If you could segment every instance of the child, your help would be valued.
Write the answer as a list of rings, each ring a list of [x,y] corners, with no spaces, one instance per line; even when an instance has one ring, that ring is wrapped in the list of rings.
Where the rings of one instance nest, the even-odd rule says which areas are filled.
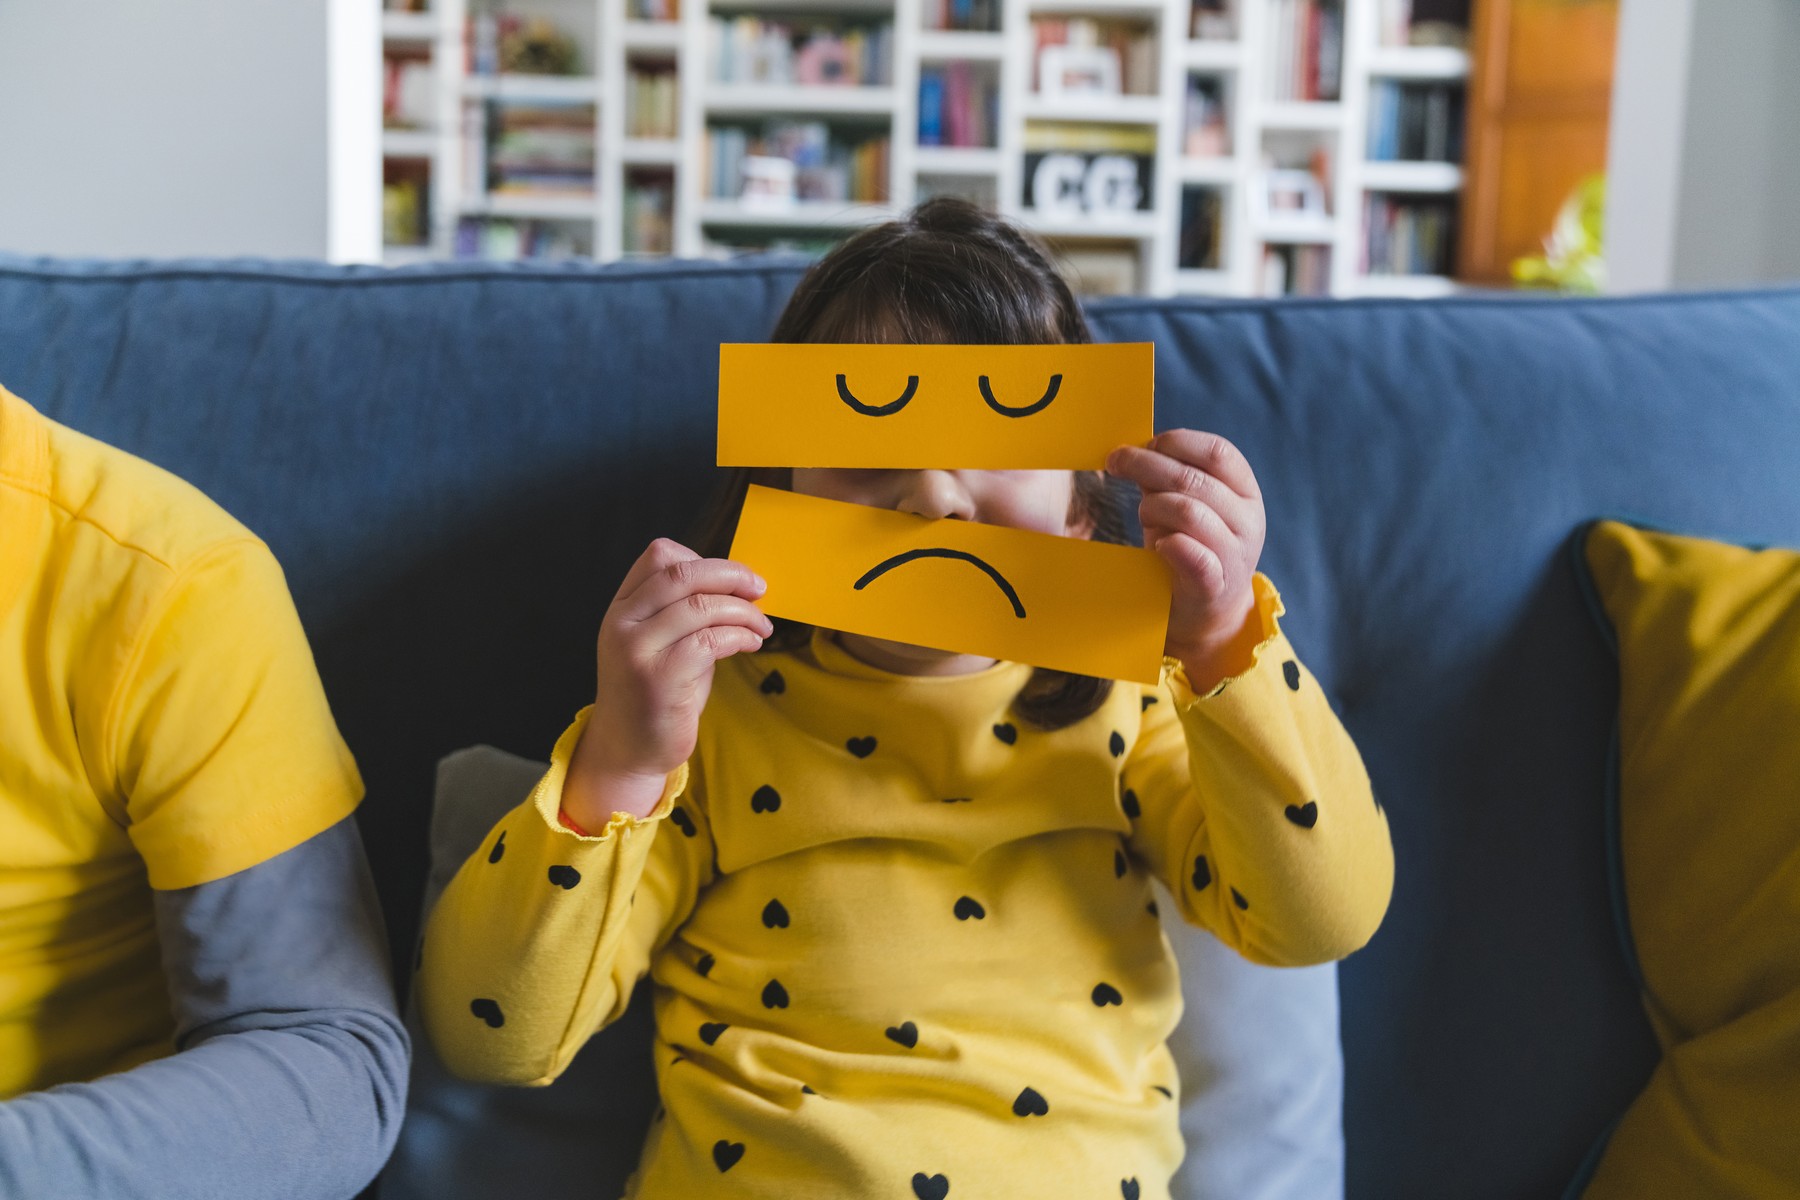
[[[1148,882],[1160,877],[1189,918],[1257,962],[1294,965],[1342,958],[1370,938],[1385,911],[1393,873],[1388,833],[1356,751],[1276,626],[1281,601],[1255,569],[1265,520],[1251,468],[1223,438],[1181,429],[1111,455],[1109,472],[1141,487],[1144,535],[1175,577],[1163,687],[1130,686],[831,631],[775,627],[753,604],[764,585],[747,567],[659,539],[628,573],[600,626],[596,700],[558,741],[548,775],[463,866],[429,919],[419,986],[424,1022],[449,1068],[473,1080],[548,1084],[592,1033],[618,1017],[645,971],[654,979],[661,1097],[631,1194],[636,1197],[1162,1197],[1182,1156],[1174,1067],[1164,1043],[1181,1013],[1180,984]],[[849,240],[805,276],[775,330],[774,341],[1012,343],[1088,341],[1083,314],[1041,253],[1005,223],[959,202],[937,201]],[[920,514],[1122,541],[1122,525],[1101,475],[1051,471],[793,469],[736,471],[706,549],[721,554],[750,481]]]

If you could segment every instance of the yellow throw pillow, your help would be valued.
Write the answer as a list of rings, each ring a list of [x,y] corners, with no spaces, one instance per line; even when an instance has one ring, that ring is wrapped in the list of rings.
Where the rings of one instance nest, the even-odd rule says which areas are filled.
[[[1649,1083],[1617,1124],[1584,1194],[1589,1199],[1800,1197],[1800,551],[1752,549],[1599,521],[1586,533],[1583,558],[1597,615],[1616,642],[1621,680],[1614,815],[1618,872],[1645,1004],[1664,1054]]]

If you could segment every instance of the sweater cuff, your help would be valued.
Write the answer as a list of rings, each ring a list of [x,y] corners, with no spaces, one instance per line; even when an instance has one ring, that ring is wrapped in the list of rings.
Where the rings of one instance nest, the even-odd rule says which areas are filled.
[[[1252,578],[1253,605],[1244,627],[1233,643],[1233,654],[1248,656],[1247,665],[1237,672],[1222,679],[1203,696],[1194,691],[1181,660],[1166,655],[1163,660],[1163,681],[1179,707],[1187,707],[1220,694],[1235,680],[1245,677],[1255,671],[1266,648],[1280,637],[1279,619],[1286,611],[1275,585],[1259,571]]]
[[[689,777],[689,767],[685,762],[667,777],[661,797],[649,813],[641,817],[626,812],[615,812],[605,825],[596,831],[587,831],[562,816],[562,797],[574,751],[591,717],[592,705],[579,712],[570,726],[559,739],[552,753],[549,769],[534,789],[531,802],[547,825],[556,835],[572,837],[585,842],[601,842],[662,821],[672,811],[675,801],[686,789]]]

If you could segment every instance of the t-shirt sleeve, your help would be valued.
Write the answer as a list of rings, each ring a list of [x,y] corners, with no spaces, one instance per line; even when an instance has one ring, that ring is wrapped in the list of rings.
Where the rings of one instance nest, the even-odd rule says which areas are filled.
[[[264,544],[245,537],[216,547],[181,570],[154,602],[127,649],[128,656],[105,714],[101,744],[111,750],[110,781],[153,888],[166,890],[205,884],[259,864],[305,841],[351,814],[364,794],[360,775],[332,717],[313,658],[279,566]]]
[[[636,983],[691,912],[712,874],[713,849],[698,769],[685,765],[670,776],[658,804],[643,818],[617,812],[602,829],[577,834],[560,819],[563,785],[591,710],[584,710],[556,744],[549,769],[530,796],[498,822],[458,871],[429,915],[422,944],[416,992],[425,1029],[446,1067],[462,1078],[483,1082],[541,1086],[554,1082],[590,1036],[624,1014]]]
[[[1127,810],[1134,813],[1131,849],[1169,888],[1187,920],[1208,929],[1253,962],[1292,967],[1340,959],[1367,943],[1385,914],[1393,882],[1393,856],[1385,817],[1376,803],[1361,757],[1318,684],[1303,668],[1276,621],[1283,609],[1271,583],[1259,574],[1256,578],[1256,614],[1262,630],[1250,666],[1205,696],[1195,695],[1177,663],[1169,666],[1164,687],[1146,695],[1143,724],[1124,771]]]

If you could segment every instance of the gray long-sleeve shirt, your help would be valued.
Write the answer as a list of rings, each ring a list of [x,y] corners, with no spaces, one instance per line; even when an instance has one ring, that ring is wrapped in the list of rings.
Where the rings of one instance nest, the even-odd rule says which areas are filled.
[[[348,1200],[372,1179],[392,1149],[404,1112],[409,1045],[395,1006],[379,909],[355,821],[346,819],[298,846],[237,874],[191,888],[154,893],[157,926],[176,1024],[177,1053],[121,1073],[26,1094],[0,1104],[0,1200]]]

